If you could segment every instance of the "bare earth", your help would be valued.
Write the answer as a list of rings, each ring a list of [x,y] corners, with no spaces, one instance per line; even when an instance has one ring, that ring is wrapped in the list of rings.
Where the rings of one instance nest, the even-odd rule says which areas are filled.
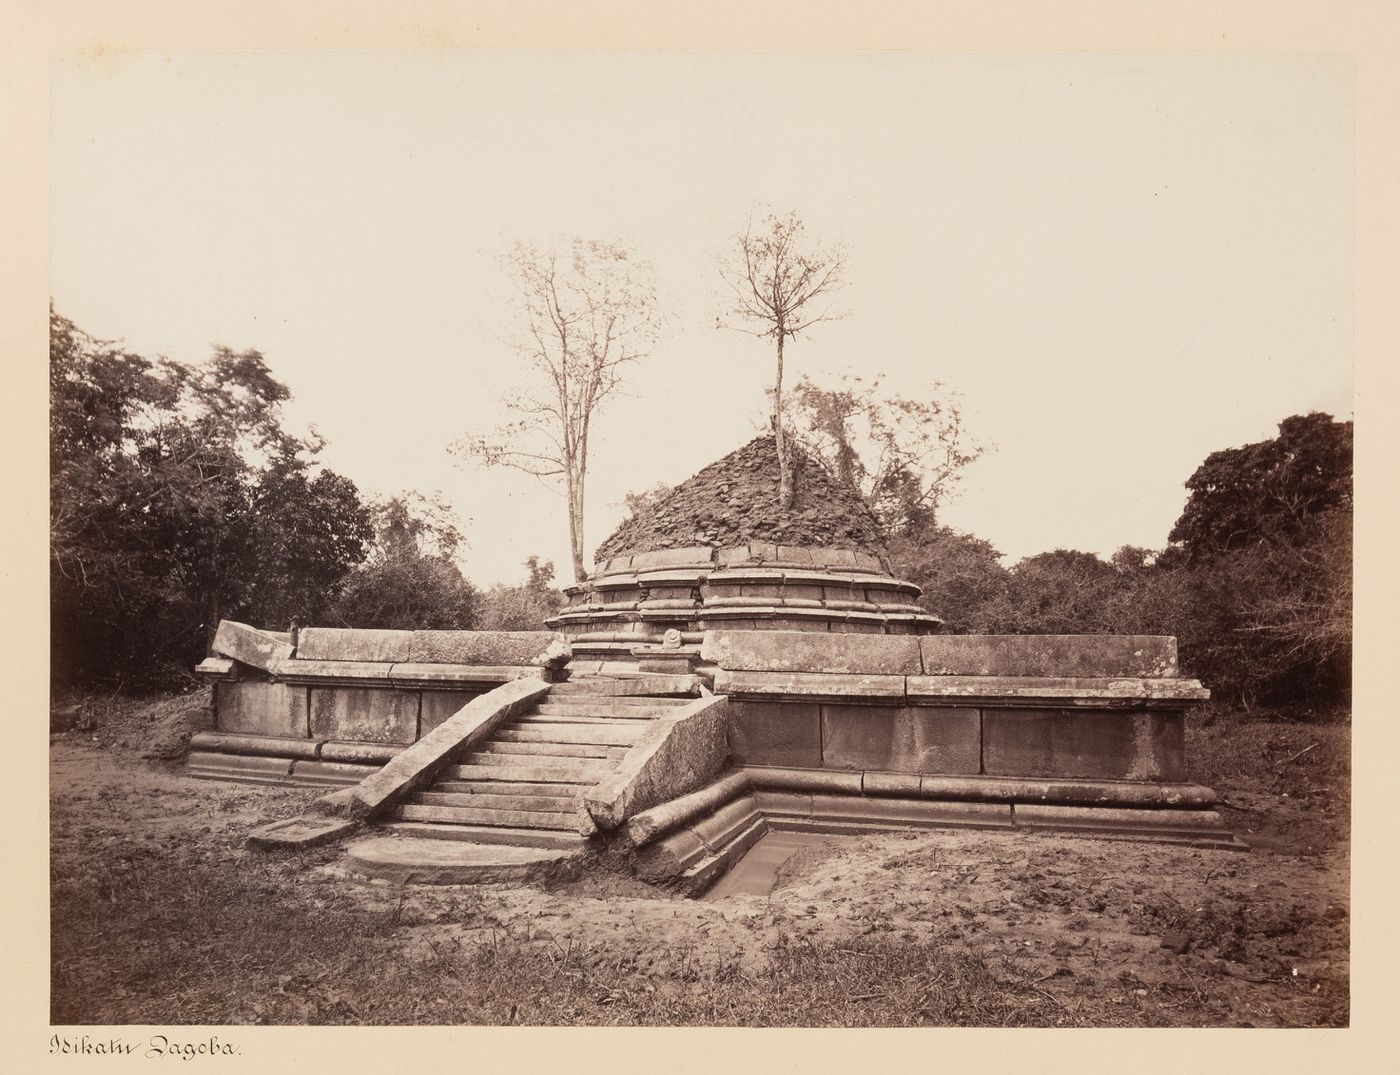
[[[1346,726],[1246,721],[1235,716],[1191,727],[1197,756],[1238,760],[1196,775],[1222,792],[1234,830],[1257,847],[1248,853],[1087,838],[946,831],[843,839],[801,850],[782,867],[772,896],[690,901],[638,882],[602,859],[578,881],[554,886],[397,887],[347,877],[333,848],[291,855],[250,852],[241,839],[257,823],[292,814],[321,791],[250,787],[189,779],[174,762],[143,759],[126,745],[74,735],[54,739],[51,750],[53,986],[50,1015],[55,1023],[469,1023],[853,1026],[857,1025],[1338,1026],[1348,1022]]]

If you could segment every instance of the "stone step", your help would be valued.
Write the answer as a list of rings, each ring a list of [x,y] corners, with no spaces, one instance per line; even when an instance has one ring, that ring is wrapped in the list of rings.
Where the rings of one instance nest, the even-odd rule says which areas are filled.
[[[605,698],[610,705],[661,706],[682,706],[693,702],[695,698],[690,696],[633,694],[612,695],[590,690],[578,690],[574,683],[555,684],[547,697],[548,703],[565,704],[585,704],[591,699]]]
[[[601,744],[540,741],[523,741],[495,739],[481,746],[481,751],[496,754],[523,756],[544,756],[582,758],[596,760],[609,760],[622,757],[626,752],[626,747]]]
[[[478,766],[484,768],[495,768],[524,766],[543,769],[553,772],[577,772],[581,778],[595,781],[614,767],[605,760],[585,758],[560,757],[545,755],[532,755],[526,756],[491,753],[486,751],[475,751],[461,757],[457,763],[463,766]]]
[[[593,784],[558,782],[526,782],[503,780],[453,780],[443,779],[432,785],[430,792],[459,795],[543,797],[577,800],[592,788]]]
[[[475,755],[472,763],[450,765],[444,770],[443,779],[449,781],[488,781],[573,784],[582,785],[590,789],[597,785],[612,769],[608,766],[553,766],[538,764],[532,758],[529,764],[517,764],[518,760],[504,755]],[[493,758],[495,762],[476,764],[475,760],[484,757]]]
[[[661,673],[634,673],[623,677],[614,677],[598,675],[584,675],[553,686],[549,696],[572,694],[586,694],[620,696],[657,695],[688,696],[692,699],[699,694],[699,677],[692,675],[676,675]]]
[[[417,805],[469,808],[478,808],[488,810],[574,814],[580,802],[579,798],[572,796],[528,796],[484,793],[466,793],[442,792],[435,788],[430,791],[412,794],[406,803]]]
[[[397,817],[406,820],[411,820],[496,827],[537,828],[567,831],[574,830],[583,822],[583,816],[575,812],[546,812],[490,809],[474,807],[455,807],[406,803],[397,808]]]
[[[587,846],[587,839],[574,831],[486,826],[414,821],[389,821],[380,826],[383,830],[404,836],[449,840],[471,843],[570,849],[580,849]]]
[[[628,747],[635,743],[646,730],[647,725],[637,721],[633,726],[601,726],[572,723],[555,724],[541,721],[522,725],[512,724],[498,731],[491,741],[527,743],[587,744],[592,745]]]
[[[582,716],[605,717],[640,721],[673,715],[677,707],[662,705],[622,705],[609,702],[592,702],[580,705],[546,702],[538,705],[534,711],[534,715],[545,716]]]
[[[565,714],[561,713],[544,716],[537,716],[530,714],[517,718],[515,723],[523,728],[538,723],[557,723],[605,725],[616,727],[644,727],[654,718],[648,717],[634,718],[596,717],[580,713],[576,714],[572,713]]]

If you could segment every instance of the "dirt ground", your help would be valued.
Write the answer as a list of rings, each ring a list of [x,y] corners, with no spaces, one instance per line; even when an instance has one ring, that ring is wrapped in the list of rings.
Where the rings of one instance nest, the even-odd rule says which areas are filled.
[[[1195,776],[1222,792],[1228,821],[1255,849],[1248,853],[1079,837],[946,831],[842,839],[801,851],[783,867],[772,895],[707,902],[681,898],[635,880],[602,860],[579,880],[552,886],[396,887],[346,876],[334,848],[289,855],[250,852],[241,843],[250,827],[293,813],[321,791],[253,787],[189,779],[175,761],[140,756],[136,736],[83,729],[51,742],[52,1020],[57,1024],[194,1023],[233,1024],[420,1023],[860,1026],[931,1025],[1126,1026],[1342,1026],[1348,1024],[1348,739],[1346,726],[1206,713],[1191,716],[1189,749],[1203,762]],[[193,724],[167,701],[153,725]]]

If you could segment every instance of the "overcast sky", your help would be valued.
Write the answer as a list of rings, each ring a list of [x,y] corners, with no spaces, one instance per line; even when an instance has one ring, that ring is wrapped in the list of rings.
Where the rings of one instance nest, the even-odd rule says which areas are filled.
[[[936,379],[960,393],[969,431],[992,450],[972,467],[943,521],[988,539],[1011,560],[1060,546],[1108,554],[1125,543],[1160,548],[1184,501],[1183,482],[1210,451],[1269,437],[1282,417],[1315,409],[1352,416],[1353,101],[1347,61],[1306,55],[406,53],[150,53],[56,66],[52,107],[52,294],[59,311],[93,334],[150,354],[199,362],[218,344],[259,350],[296,396],[288,418],[327,437],[324,461],[370,493],[440,490],[466,520],[465,570],[478,583],[519,580],[529,553],[569,563],[564,501],[522,474],[462,467],[445,449],[456,436],[493,427],[523,372],[504,338],[500,257],[519,238],[545,244],[577,235],[626,243],[654,265],[668,318],[654,354],[596,424],[586,534],[591,551],[620,520],[624,493],[681,480],[759,432],[773,357],[767,342],[714,327],[721,296],[715,256],[758,204],[799,210],[814,236],[844,243],[850,252],[843,320],[822,325],[788,349],[789,374],[878,373],[910,395]]]

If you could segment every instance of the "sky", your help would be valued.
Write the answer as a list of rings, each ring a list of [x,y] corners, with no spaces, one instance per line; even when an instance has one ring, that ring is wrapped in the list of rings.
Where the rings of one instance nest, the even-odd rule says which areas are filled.
[[[522,473],[463,465],[447,445],[502,421],[502,397],[529,382],[512,345],[501,257],[520,239],[548,246],[581,236],[625,244],[654,266],[665,322],[653,352],[595,422],[585,529],[590,552],[621,520],[625,493],[678,482],[761,431],[772,343],[715,326],[724,298],[716,261],[753,212],[796,209],[814,238],[849,250],[842,316],[788,346],[788,377],[883,373],[889,388],[917,397],[938,381],[961,402],[966,430],[989,450],[970,467],[941,521],[989,540],[1010,561],[1059,547],[1109,554],[1124,544],[1161,547],[1186,498],[1183,483],[1211,451],[1271,437],[1283,417],[1312,410],[1352,417],[1354,164],[1352,71],[1346,58],[1300,54],[738,53],[267,51],[134,52],[55,63],[51,107],[51,290],[56,309],[90,333],[147,354],[202,362],[216,345],[258,349],[293,394],[287,422],[327,438],[322,460],[371,495],[439,491],[465,522],[464,571],[478,584],[519,581],[531,553],[569,565],[564,499]]]

